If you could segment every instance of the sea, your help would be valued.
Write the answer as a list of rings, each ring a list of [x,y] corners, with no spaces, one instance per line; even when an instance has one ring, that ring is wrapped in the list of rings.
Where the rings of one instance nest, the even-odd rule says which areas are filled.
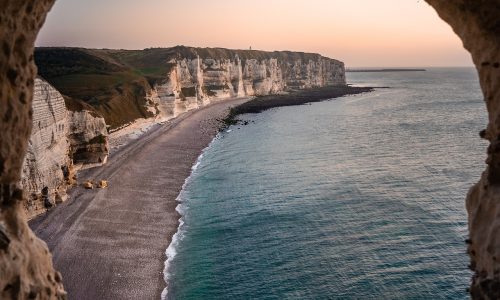
[[[220,134],[200,156],[178,199],[181,224],[167,252],[165,275],[168,287],[163,296],[167,299],[469,299],[467,291],[471,275],[466,254],[467,224],[465,197],[471,185],[478,181],[485,165],[487,143],[481,140],[478,133],[487,126],[487,114],[474,68],[430,68],[423,72],[347,73],[347,81],[351,85],[381,87],[372,92],[299,106],[276,108],[260,113],[239,116],[249,125],[233,125]]]

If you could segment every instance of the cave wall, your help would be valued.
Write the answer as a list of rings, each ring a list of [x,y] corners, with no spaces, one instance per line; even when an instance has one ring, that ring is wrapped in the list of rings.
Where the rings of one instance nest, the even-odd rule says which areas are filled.
[[[488,140],[490,144],[487,150],[486,169],[483,173],[479,182],[470,189],[466,199],[466,206],[468,217],[469,238],[466,242],[471,263],[470,268],[474,273],[471,284],[470,293],[474,299],[500,299],[500,0],[426,0],[453,29],[463,42],[464,47],[472,54],[472,59],[479,73],[480,83],[488,112],[489,122],[486,129],[480,133],[481,137]]]
[[[31,105],[36,68],[33,62],[33,48],[36,36],[55,0],[0,0],[0,96],[0,299],[15,299],[36,298],[40,299],[65,298],[60,276],[52,267],[51,257],[45,244],[35,237],[27,225],[25,216],[21,207],[24,199],[23,193],[17,184],[20,179],[21,169],[31,128],[32,116]],[[472,297],[478,299],[499,298],[500,294],[500,143],[500,50],[500,0],[426,0],[453,29],[462,40],[466,49],[470,51],[478,71],[489,118],[489,125],[480,135],[491,142],[487,152],[487,167],[478,183],[471,188],[467,197],[466,205],[469,216],[469,227],[470,237],[467,241],[469,254],[471,258],[471,267],[475,272],[470,289]]]
[[[36,73],[33,56],[33,49],[36,36],[45,19],[46,14],[53,4],[54,0],[0,0],[0,142],[0,299],[64,299],[65,295],[60,274],[53,269],[51,256],[45,243],[36,238],[28,226],[22,207],[24,200],[23,191],[18,187],[24,155],[27,149],[27,142],[31,131],[33,90]]]

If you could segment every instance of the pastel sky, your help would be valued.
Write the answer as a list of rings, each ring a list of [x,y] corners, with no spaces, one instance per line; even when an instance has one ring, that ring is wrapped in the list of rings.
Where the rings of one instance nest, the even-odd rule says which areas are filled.
[[[469,54],[463,48],[461,42],[448,25],[441,20],[430,6],[421,0],[180,0],[57,0],[37,40],[37,46],[75,46],[93,48],[141,49],[149,47],[167,47],[179,45],[244,49],[279,50],[292,50],[318,53],[344,61],[348,67],[382,67],[441,66],[471,66],[472,62]]]

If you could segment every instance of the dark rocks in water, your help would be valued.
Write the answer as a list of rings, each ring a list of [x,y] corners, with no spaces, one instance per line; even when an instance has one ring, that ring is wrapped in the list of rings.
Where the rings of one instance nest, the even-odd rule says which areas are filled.
[[[412,68],[388,68],[386,69],[346,69],[346,72],[419,72],[426,71],[426,69]]]
[[[330,86],[311,89],[300,90],[296,90],[286,94],[270,95],[257,97],[254,99],[244,103],[231,109],[230,113],[224,121],[225,125],[233,125],[238,122],[234,119],[237,115],[249,113],[258,113],[276,107],[300,105],[327,100],[344,96],[374,91],[374,87],[356,87],[345,85],[340,85],[338,86]],[[249,124],[246,120],[244,125]]]

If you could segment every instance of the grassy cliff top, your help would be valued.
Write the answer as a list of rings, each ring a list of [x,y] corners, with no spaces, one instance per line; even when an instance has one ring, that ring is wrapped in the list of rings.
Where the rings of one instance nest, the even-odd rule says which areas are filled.
[[[124,50],[72,48],[60,47],[35,48],[35,59],[38,66],[40,75],[48,79],[69,74],[88,74],[133,73],[140,76],[160,77],[166,75],[173,66],[171,60],[184,58],[191,59],[199,58],[226,59],[234,60],[237,55],[241,60],[254,59],[261,60],[275,58],[285,61],[307,60],[330,59],[319,55],[320,54],[288,51],[277,51],[271,52],[256,50],[235,50],[220,48],[200,48],[181,46],[169,48],[150,48],[142,50]],[[335,62],[340,62],[331,58]]]
[[[283,61],[292,61],[299,60],[306,61],[311,60],[316,61],[319,59],[328,59],[340,63],[340,61],[328,58],[315,53],[311,53],[287,51],[273,51],[273,52],[257,50],[246,50],[217,48],[201,48],[182,46],[178,46],[170,48],[153,48],[141,50],[147,52],[155,52],[162,53],[169,56],[171,58],[188,58],[193,59],[199,57],[203,59],[211,58],[214,59],[235,59],[236,55],[242,60],[251,59],[263,60],[273,58],[279,59]]]
[[[318,54],[286,51],[269,52],[254,50],[232,50],[220,48],[199,48],[180,46],[169,48],[152,48],[141,50],[92,49],[64,47],[47,47],[35,49],[35,61],[38,67],[38,73],[64,95],[68,99],[74,100],[70,108],[77,109],[81,106],[74,104],[81,101],[95,108],[113,128],[141,117],[148,117],[150,113],[144,109],[144,96],[151,86],[166,79],[175,64],[175,59],[194,59],[198,57],[205,59],[225,59],[234,60],[237,56],[243,61],[251,59],[263,60],[272,58],[276,58],[282,61],[310,60],[329,59]],[[338,61],[332,60],[332,62],[341,63]]]

